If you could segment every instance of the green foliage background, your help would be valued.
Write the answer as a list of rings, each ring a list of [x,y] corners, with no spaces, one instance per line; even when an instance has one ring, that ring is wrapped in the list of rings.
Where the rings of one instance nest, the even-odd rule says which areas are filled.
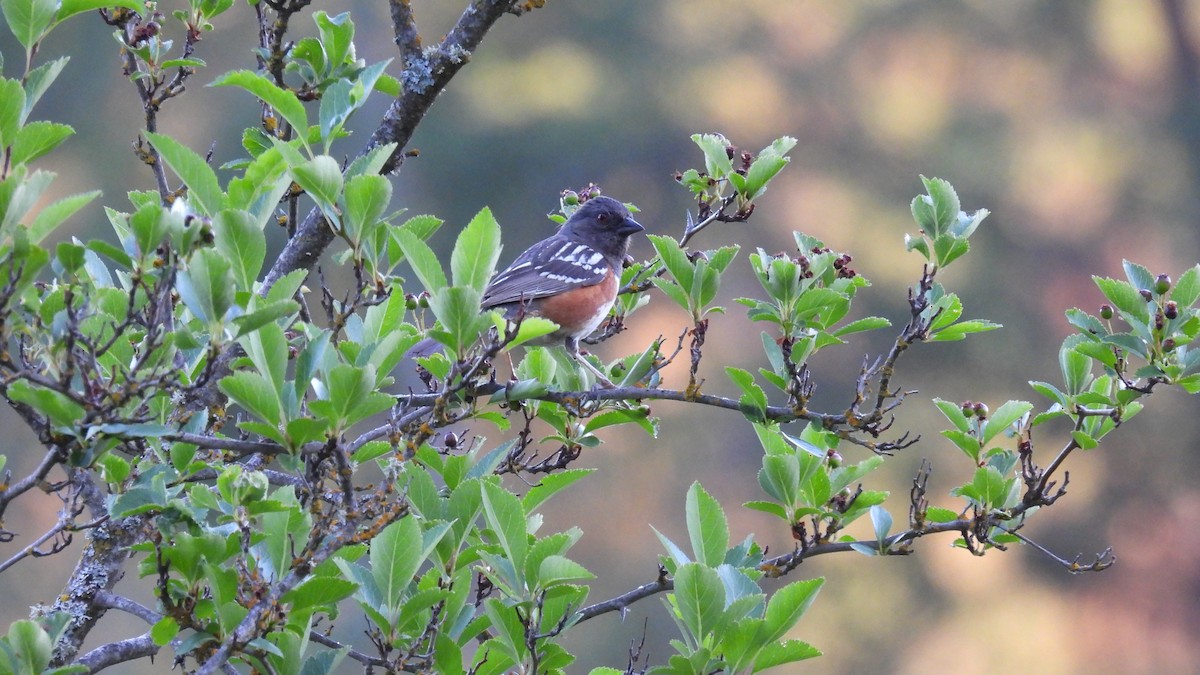
[[[902,370],[900,385],[949,400],[1032,398],[1025,382],[1057,370],[1057,345],[1070,330],[1061,313],[1074,305],[1094,313],[1102,300],[1089,275],[1120,277],[1122,257],[1174,275],[1200,258],[1200,139],[1194,45],[1200,35],[1200,12],[1175,2],[1080,1],[836,3],[792,0],[617,0],[606,2],[550,2],[547,9],[501,22],[423,123],[413,143],[422,153],[401,167],[395,204],[448,219],[436,242],[448,250],[457,228],[488,204],[504,228],[504,261],[549,232],[558,190],[595,181],[606,193],[638,204],[650,232],[678,236],[689,200],[670,175],[697,162],[689,133],[711,129],[755,150],[783,133],[799,139],[792,165],[776,180],[750,225],[714,226],[701,235],[705,247],[752,241],[768,251],[791,247],[791,230],[806,232],[850,253],[875,286],[858,295],[858,313],[903,318],[904,288],[920,274],[918,256],[902,253],[917,173],[950,177],[970,210],[984,205],[994,214],[976,237],[970,261],[944,279],[978,315],[1004,324],[1005,329],[935,349],[920,345]],[[1064,555],[1115,547],[1118,564],[1105,573],[1072,578],[1025,547],[979,559],[931,540],[911,559],[831,555],[805,563],[799,574],[829,578],[819,600],[801,623],[799,636],[827,652],[817,668],[832,672],[1185,671],[1200,659],[1191,627],[1200,618],[1197,523],[1196,402],[1163,391],[1151,412],[1132,421],[1093,454],[1073,459],[1070,496],[1025,532]],[[735,539],[753,530],[784,552],[791,540],[768,516],[730,505],[756,498],[760,451],[749,426],[736,414],[692,413],[663,401],[661,442],[627,430],[583,459],[601,470],[547,514],[547,530],[583,527],[575,558],[602,576],[591,596],[600,599],[653,579],[660,547],[649,525],[682,542],[684,493],[695,479],[726,505]],[[152,178],[128,150],[141,113],[132,89],[122,80],[109,28],[97,19],[80,19],[53,33],[44,53],[72,53],[71,64],[40,105],[40,116],[74,126],[78,134],[48,159],[60,196],[100,186],[109,202],[132,187],[152,188]],[[232,12],[221,17],[196,54],[209,63],[186,96],[163,112],[163,130],[203,153],[215,140],[214,164],[238,156],[237,131],[255,122],[256,110],[234,89],[195,86],[228,69],[252,67],[253,24]],[[925,436],[891,465],[893,493],[902,493],[922,456],[934,464],[932,495],[944,494],[958,451],[935,432],[944,426],[934,406],[913,398],[896,424]],[[50,599],[73,559],[63,554],[0,578],[0,626],[24,617],[29,604]],[[752,370],[757,334],[739,310],[714,319],[705,351],[713,389],[737,395],[715,370],[717,362]],[[628,644],[640,638],[643,615],[664,611],[652,600],[637,605],[624,620],[603,617],[604,638],[570,646],[584,665],[621,663]],[[599,353],[613,355],[639,350],[655,336],[677,336],[689,318],[667,300],[656,300]],[[831,408],[849,399],[861,356],[887,345],[854,343],[819,358],[817,403]],[[353,12],[361,56],[372,62],[395,56],[384,4],[335,2],[318,9]],[[15,475],[35,459],[36,442],[5,409],[0,424]],[[431,37],[451,25],[456,2],[413,0]],[[57,501],[14,503],[11,521],[51,522]],[[721,292],[731,298],[752,293],[755,281],[746,264],[734,264]],[[107,229],[97,202],[60,234],[89,236]],[[19,65],[11,35],[0,36],[9,75]],[[383,109],[379,96],[355,122],[365,130]],[[650,634],[650,654],[667,652],[661,636]],[[278,232],[269,242],[268,260],[283,242]],[[638,241],[636,255],[650,256],[650,243]],[[667,372],[674,385],[688,374]]]

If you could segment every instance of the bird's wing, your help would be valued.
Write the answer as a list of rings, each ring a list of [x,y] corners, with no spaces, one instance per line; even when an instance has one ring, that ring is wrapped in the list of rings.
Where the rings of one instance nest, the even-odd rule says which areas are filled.
[[[588,245],[558,236],[554,236],[537,243],[525,251],[508,267],[493,278],[484,292],[482,306],[486,309],[509,303],[556,295],[577,288],[594,285],[603,281],[610,267],[603,255]]]

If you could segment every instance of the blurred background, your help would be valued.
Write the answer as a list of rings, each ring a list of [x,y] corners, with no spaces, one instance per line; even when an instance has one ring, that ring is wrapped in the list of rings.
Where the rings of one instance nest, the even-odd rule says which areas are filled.
[[[503,263],[549,232],[559,190],[597,182],[607,194],[636,203],[650,232],[680,236],[690,199],[671,174],[703,162],[689,135],[717,131],[754,152],[782,134],[800,139],[792,159],[747,224],[710,228],[694,242],[699,248],[738,243],[744,248],[722,291],[729,314],[714,319],[705,350],[706,391],[733,395],[721,366],[763,366],[758,332],[732,299],[759,291],[745,264],[749,252],[791,249],[794,229],[853,254],[857,271],[875,284],[860,294],[853,317],[877,314],[904,323],[906,288],[920,276],[920,258],[902,250],[920,174],[950,179],[968,210],[991,209],[969,256],[941,280],[964,300],[967,316],[995,320],[1006,328],[949,345],[920,345],[904,357],[898,383],[918,391],[901,410],[896,426],[923,438],[871,476],[866,488],[892,490],[889,511],[903,523],[911,478],[923,457],[933,463],[932,503],[958,509],[947,491],[970,475],[969,462],[937,433],[943,423],[929,399],[1045,402],[1025,384],[1032,379],[1058,381],[1057,351],[1071,306],[1094,312],[1103,301],[1089,276],[1120,276],[1123,257],[1176,277],[1200,258],[1200,55],[1200,7],[1178,0],[824,2],[803,0],[688,0],[551,2],[542,10],[503,19],[435,106],[410,145],[421,150],[397,174],[395,205],[448,220],[435,242],[446,254],[458,228],[483,206],[492,207],[504,229]],[[791,577],[825,576],[827,584],[793,634],[827,652],[806,667],[822,672],[963,673],[1190,672],[1200,658],[1193,627],[1200,618],[1200,508],[1197,403],[1180,392],[1158,390],[1145,411],[1092,451],[1071,457],[1071,493],[1024,532],[1067,559],[1113,547],[1118,563],[1104,573],[1073,576],[1028,546],[975,558],[940,536],[921,541],[912,557],[876,559],[850,553],[806,561]],[[661,402],[662,437],[616,432],[579,462],[598,469],[580,488],[550,503],[544,533],[580,524],[586,534],[573,555],[596,574],[591,600],[604,600],[654,578],[661,548],[650,526],[684,543],[684,493],[697,480],[725,504],[735,540],[752,532],[776,554],[790,549],[790,535],[780,524],[739,504],[760,497],[756,476],[762,452],[741,415]],[[74,59],[33,115],[73,125],[79,135],[47,159],[60,195],[101,187],[104,204],[125,209],[125,190],[153,188],[152,178],[129,151],[142,115],[131,85],[122,78],[111,31],[96,17],[80,17],[51,34],[39,62],[70,52]],[[161,114],[161,128],[221,163],[240,155],[239,130],[257,123],[257,108],[242,91],[201,87],[229,68],[253,68],[254,20],[241,5],[219,18],[195,54],[209,64]],[[674,629],[657,597],[583,627],[568,646],[580,656],[573,673],[601,664],[622,668],[650,620],[643,655],[664,664]],[[26,615],[28,605],[54,599],[74,552],[18,566],[0,577],[0,626]],[[816,361],[817,407],[838,412],[851,400],[858,365],[891,344],[886,334],[829,350]],[[673,342],[688,318],[665,298],[655,297],[620,336],[594,349],[609,360],[639,350],[660,333]],[[384,3],[336,2],[314,6],[332,13],[352,11],[359,54],[371,62],[396,57]],[[35,441],[8,410],[0,410],[4,452],[17,476],[41,457]],[[425,44],[433,44],[452,24],[463,3],[455,0],[412,0]],[[7,516],[9,528],[52,521],[57,501],[19,500]],[[111,236],[99,202],[74,219],[62,236]],[[358,135],[340,147],[347,156],[356,152],[385,107],[382,99],[357,117]],[[1039,427],[1035,454],[1044,465],[1066,439],[1063,427]],[[20,76],[20,51],[7,31],[0,38],[7,76]],[[105,638],[128,637],[145,627],[112,614]],[[297,37],[313,30],[303,14],[292,21]],[[667,386],[686,385],[686,372],[672,371]],[[633,254],[648,258],[651,246],[638,239]],[[863,449],[846,447],[847,461],[863,460]],[[867,522],[850,531],[866,537]]]

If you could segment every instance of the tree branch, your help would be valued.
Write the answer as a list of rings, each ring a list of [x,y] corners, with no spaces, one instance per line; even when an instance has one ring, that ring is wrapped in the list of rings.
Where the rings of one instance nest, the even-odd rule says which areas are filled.
[[[88,652],[79,658],[76,663],[87,667],[89,673],[95,673],[115,665],[155,655],[160,651],[161,647],[154,642],[149,632],[136,637],[104,644]]]
[[[486,34],[500,17],[512,9],[516,0],[474,0],[466,9],[453,28],[428,58],[412,47],[414,43],[411,39],[401,49],[406,61],[401,78],[403,92],[392,103],[359,157],[380,146],[395,142],[396,146],[380,173],[388,174],[399,165],[405,148],[416,128],[440,93],[467,62]],[[312,209],[265,277],[261,293],[265,295],[280,278],[296,269],[311,269],[321,254],[333,240],[334,234],[317,209]],[[397,40],[407,39],[409,23],[403,23],[398,30]],[[411,20],[411,7],[401,11],[401,21]],[[406,4],[403,0],[393,0],[393,13],[397,3]]]
[[[109,592],[122,577],[122,567],[129,554],[129,547],[144,538],[145,519],[136,516],[122,519],[108,519],[92,531],[89,542],[66,584],[65,589],[52,606],[52,611],[66,611],[72,618],[72,622],[55,648],[54,664],[63,665],[72,661],[90,631],[107,610],[96,599]],[[91,474],[86,470],[72,469],[68,479],[79,488],[82,498],[95,519],[107,518],[104,493],[95,483]]]

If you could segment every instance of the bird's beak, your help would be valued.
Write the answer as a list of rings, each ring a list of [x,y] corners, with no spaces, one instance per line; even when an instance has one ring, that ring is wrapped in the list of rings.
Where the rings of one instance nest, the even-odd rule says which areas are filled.
[[[618,229],[618,234],[625,236],[629,236],[645,230],[644,226],[643,226],[631,217],[627,217]]]

